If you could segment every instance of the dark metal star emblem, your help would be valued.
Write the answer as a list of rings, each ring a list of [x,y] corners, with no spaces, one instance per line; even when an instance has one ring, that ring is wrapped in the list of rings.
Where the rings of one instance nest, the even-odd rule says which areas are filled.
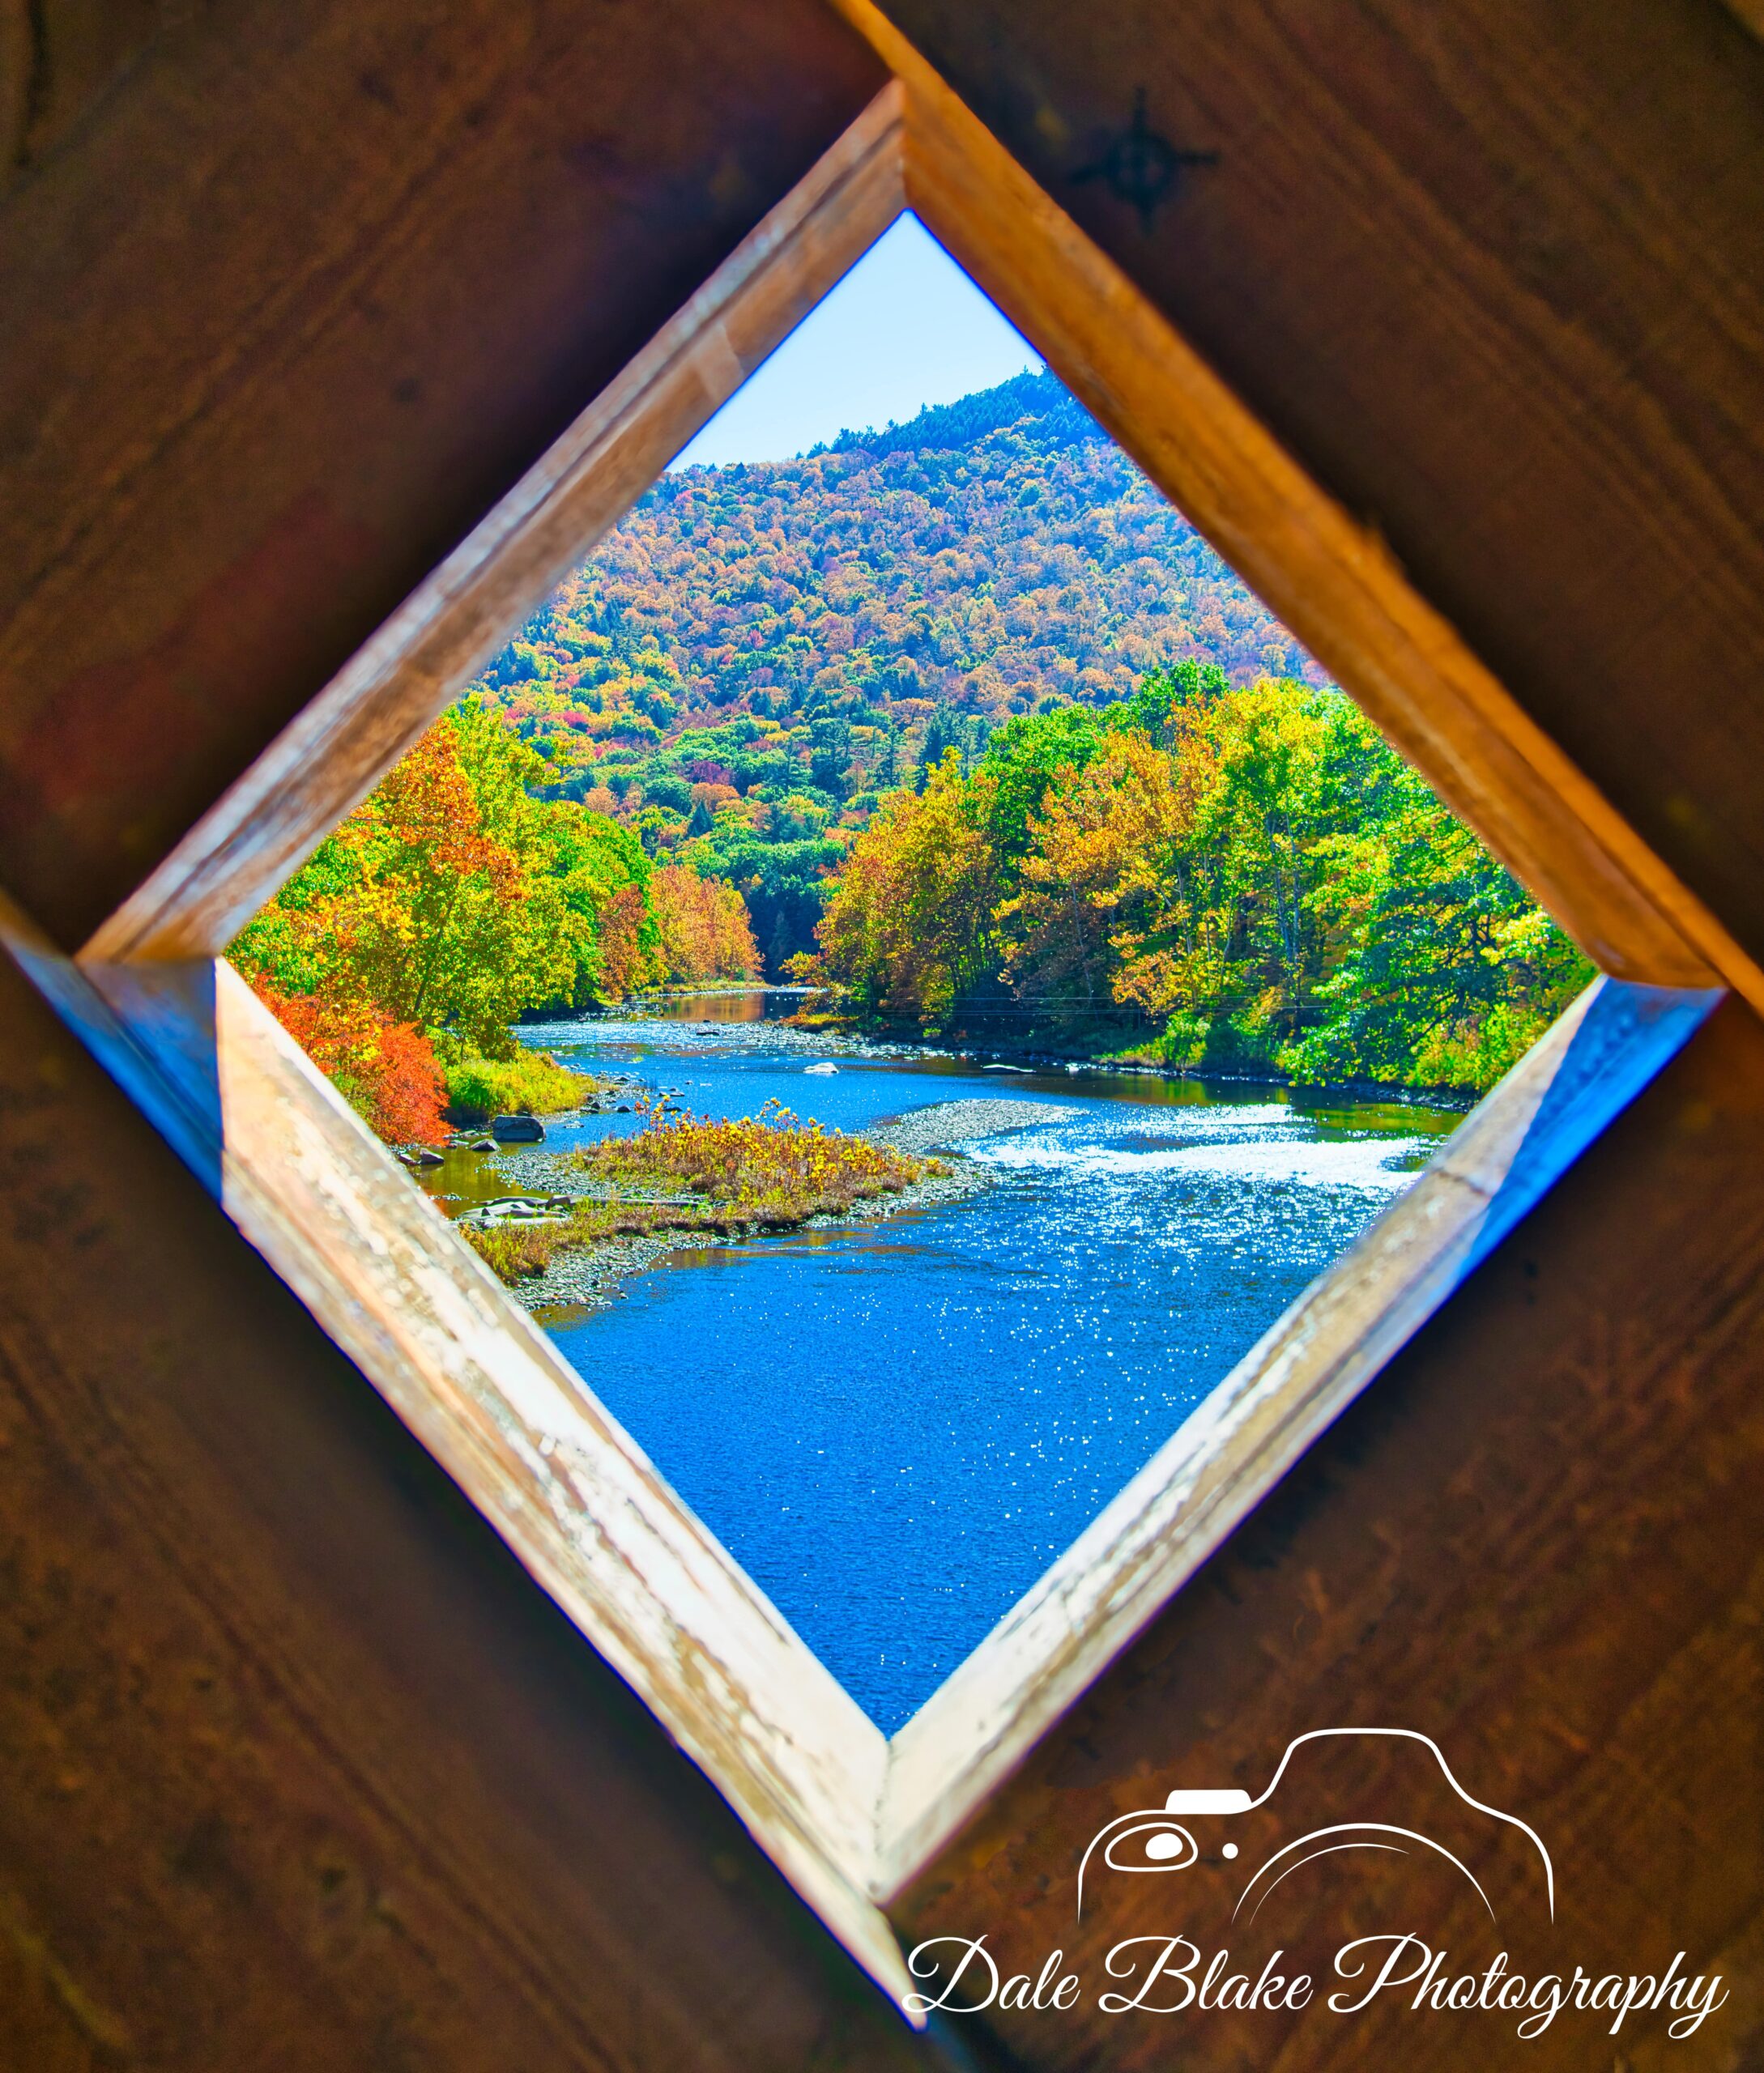
[[[1179,148],[1150,127],[1147,118],[1145,90],[1142,87],[1136,92],[1131,124],[1108,143],[1098,160],[1071,176],[1076,183],[1100,179],[1115,198],[1133,207],[1140,215],[1142,228],[1149,231],[1156,210],[1175,189],[1186,168],[1217,164],[1218,152]]]

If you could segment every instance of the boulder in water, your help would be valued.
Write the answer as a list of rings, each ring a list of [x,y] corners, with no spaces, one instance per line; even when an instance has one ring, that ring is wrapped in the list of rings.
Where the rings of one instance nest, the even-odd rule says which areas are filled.
[[[490,1125],[492,1136],[496,1143],[539,1142],[546,1137],[544,1129],[537,1118],[530,1115],[509,1114],[496,1116]]]
[[[807,1076],[830,1076],[837,1074],[837,1067],[830,1062],[819,1062],[807,1066],[803,1070]]]

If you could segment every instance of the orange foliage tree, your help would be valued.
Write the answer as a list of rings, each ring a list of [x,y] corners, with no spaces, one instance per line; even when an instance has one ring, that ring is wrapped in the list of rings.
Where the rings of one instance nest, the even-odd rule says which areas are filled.
[[[360,998],[342,1000],[321,994],[288,994],[260,980],[254,986],[260,998],[377,1134],[390,1143],[437,1143],[449,1134],[442,1113],[445,1089],[432,1046],[420,1028],[394,1022]]]
[[[738,890],[724,879],[701,877],[689,865],[669,864],[655,870],[650,883],[650,900],[670,977],[685,982],[752,977],[759,969],[761,962],[745,901]]]

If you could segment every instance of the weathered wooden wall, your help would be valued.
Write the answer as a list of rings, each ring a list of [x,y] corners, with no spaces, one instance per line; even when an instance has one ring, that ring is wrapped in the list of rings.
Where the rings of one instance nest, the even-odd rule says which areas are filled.
[[[0,2062],[10,2067],[704,2067],[922,2062],[920,2045],[764,1859],[714,1794],[590,1652],[8,964],[0,969],[0,1350],[4,1725],[0,1737]],[[9,194],[0,215],[0,879],[75,943],[846,127],[884,76],[848,31],[809,2],[760,8],[571,6],[7,11],[0,54]]]
[[[0,2065],[15,2073],[79,2073],[114,2067],[386,2073],[398,2069],[904,2068],[927,2062],[915,2037],[780,1879],[700,1774],[678,1753],[69,1032],[0,956]]]
[[[882,0],[882,11],[1327,488],[1378,529],[1412,579],[1656,849],[1751,949],[1764,940],[1764,702],[1756,689],[1764,656],[1764,53],[1731,14],[1698,0],[1670,5],[1149,4],[1104,0],[1076,36],[1062,7]],[[990,1930],[1018,1963],[1060,1944],[1095,1977],[1112,1937],[1178,1924],[1207,1947],[1232,1940],[1217,1880],[1172,1905],[1167,1881],[1142,1880],[1074,1943],[1072,1883],[1079,1851],[1103,1820],[1184,1783],[1263,1785],[1289,1735],[1333,1721],[1392,1719],[1434,1732],[1498,1799],[1535,1819],[1559,1849],[1563,1950],[1628,1970],[1687,1943],[1737,1981],[1736,2005],[1687,2054],[1709,2064],[1749,2063],[1763,2018],[1757,1520],[1764,1514],[1752,1404],[1764,1361],[1757,1288],[1764,1231],[1764,1029],[1732,1007],[1194,1583],[977,1827],[905,1895],[897,1917],[908,1936]],[[1200,2064],[1395,2062],[1486,2065],[1498,2048],[1487,2032],[1212,2024],[1142,2027],[1028,2014],[1001,2024],[1012,2048],[1047,2066],[1161,2064],[1177,2042]],[[1174,144],[1218,152],[1144,215],[1094,172],[1143,97],[1147,123]],[[1564,2066],[1609,2063],[1609,2040],[1560,2028],[1526,2051]]]
[[[6,0],[0,8],[0,194],[26,177],[126,74],[160,24],[174,12],[164,0],[118,0],[98,6],[66,0]]]
[[[0,1011],[0,2065],[24,2068],[890,2067],[926,2056],[663,1738],[60,1025],[5,967]],[[603,0],[130,9],[18,0],[0,13],[0,885],[76,944],[867,102],[883,74],[853,32],[812,0],[633,8]],[[1421,589],[1731,930],[1764,951],[1764,549],[1759,546],[1764,52],[1718,0],[1095,0],[1081,19],[1048,0],[888,0],[887,14],[1330,489],[1381,530]],[[1680,2063],[1747,2064],[1760,2052],[1758,1258],[1764,1249],[1764,1028],[1731,1007],[1215,1560],[989,1813],[900,1903],[905,1930],[989,1929],[1012,1947],[1064,1943],[1075,1858],[1101,1815],[1178,1783],[1259,1782],[1288,1735],[1346,1711],[1436,1730],[1469,1774],[1501,1779],[1557,1849],[1565,1915],[1589,1963],[1694,1944],[1742,1991]],[[1153,129],[1221,155],[1147,218],[1091,177],[1141,92]],[[1034,2018],[996,2026],[1029,2065],[1168,2063],[1164,2035]],[[1262,2028],[1183,2039],[1191,2063],[1269,2063]],[[1609,2065],[1603,2033],[1562,2027],[1525,2055],[1544,2065]],[[1319,2066],[1369,2034],[1305,2029],[1280,2063]],[[1485,2033],[1439,2031],[1438,2063],[1489,2063]]]
[[[638,9],[603,0],[361,4],[300,3],[178,14],[14,185],[0,230],[0,883],[73,947],[820,156],[884,82],[877,62],[816,0],[716,6],[683,0]],[[79,49],[94,8],[51,7],[41,16],[53,79],[61,39]]]
[[[1099,1986],[1109,1947],[1130,1935],[1176,1933],[1243,1956],[1282,1944],[1320,1977],[1348,1936],[1411,1929],[1481,1969],[1503,1947],[1517,1971],[1658,1972],[1677,1950],[1724,1977],[1734,1999],[1694,2040],[1665,2048],[1672,2063],[1749,2067],[1764,2042],[1764,1026],[1731,1001],[1185,1590],[893,1912],[907,1939],[988,1932],[1002,1969],[1034,1971],[1055,1947]],[[1532,1824],[1555,1859],[1554,1928],[1484,1833],[1472,1862],[1501,1916],[1496,1935],[1463,1884],[1417,1883],[1412,1858],[1380,1887],[1357,1862],[1344,1883],[1299,1886],[1274,1935],[1230,1919],[1243,1880],[1216,1859],[1187,1873],[1092,1882],[1083,1930],[1074,1926],[1075,1870],[1087,1840],[1116,1814],[1160,1805],[1174,1786],[1264,1787],[1289,1739],[1314,1727],[1406,1726],[1436,1737],[1468,1790]],[[1615,2047],[1602,2022],[1583,2014],[1522,2045],[1498,2017],[1198,2016],[1174,2021],[1097,2016],[1093,1994],[1080,2012],[993,2019],[1008,2046],[1036,2067],[1280,2067],[1283,2073],[1357,2066],[1610,2067]],[[1302,1800],[1304,1828],[1357,1820],[1413,1822],[1425,1781],[1404,1757],[1358,1752]],[[1630,2019],[1622,2062],[1652,2066],[1663,2047],[1658,2027]]]
[[[1764,949],[1764,46],[1715,0],[1103,0],[1076,17],[1063,0],[880,0],[880,7],[1053,197],[1110,253],[1327,488],[1382,534],[1405,571],[1502,681],[1756,956]],[[1144,216],[1097,172],[1143,97],[1147,125],[1174,146],[1216,151]]]

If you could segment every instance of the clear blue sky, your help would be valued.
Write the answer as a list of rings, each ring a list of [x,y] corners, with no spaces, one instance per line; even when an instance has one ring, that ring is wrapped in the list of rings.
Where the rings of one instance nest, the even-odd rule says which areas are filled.
[[[714,416],[671,465],[788,459],[846,429],[876,428],[910,418],[926,405],[945,403],[1042,364],[1039,356],[910,214],[902,216]]]

